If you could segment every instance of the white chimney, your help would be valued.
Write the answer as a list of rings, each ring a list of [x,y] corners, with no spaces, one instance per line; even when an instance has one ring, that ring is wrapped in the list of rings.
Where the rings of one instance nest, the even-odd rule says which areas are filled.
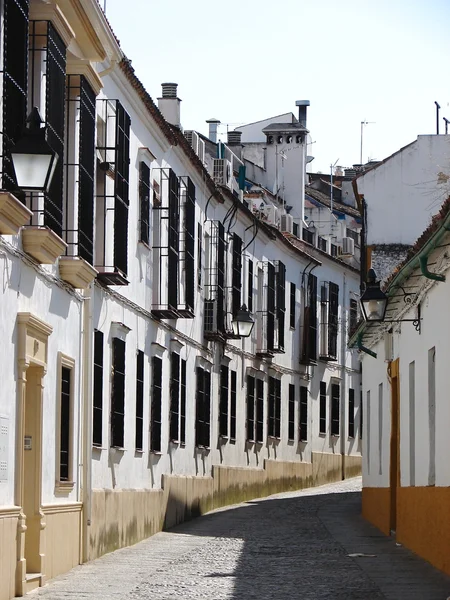
[[[309,100],[296,100],[296,105],[299,109],[299,122],[305,129],[307,125],[307,107],[311,105]]]
[[[209,125],[209,131],[208,136],[210,140],[214,143],[217,143],[217,135],[218,125],[221,123],[219,119],[211,118],[206,121]]]
[[[181,129],[180,110],[180,105],[181,101],[177,96],[177,88],[178,84],[174,83],[162,83],[162,97],[158,99],[158,107],[166,120],[171,124]]]

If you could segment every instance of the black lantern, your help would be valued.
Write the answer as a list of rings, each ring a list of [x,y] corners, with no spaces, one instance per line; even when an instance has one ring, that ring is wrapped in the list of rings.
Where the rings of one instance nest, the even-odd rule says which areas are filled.
[[[252,331],[254,325],[254,321],[250,313],[247,309],[245,303],[237,312],[235,316],[232,321],[233,332],[235,336],[244,337],[249,337]]]
[[[44,192],[48,191],[58,158],[57,153],[50,147],[45,138],[45,128],[40,127],[43,122],[39,113],[38,109],[34,106],[27,119],[27,123],[22,136],[13,147],[11,151],[11,157],[15,172],[18,187],[25,191]]]
[[[360,299],[363,314],[366,321],[375,322],[380,322],[384,320],[388,299],[385,293],[380,288],[380,282],[376,280],[376,274],[373,269],[369,269],[367,276],[366,288]]]

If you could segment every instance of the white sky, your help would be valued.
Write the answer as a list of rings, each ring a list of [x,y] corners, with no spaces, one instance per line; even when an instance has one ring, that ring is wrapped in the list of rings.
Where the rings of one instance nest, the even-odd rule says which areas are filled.
[[[363,160],[384,158],[415,139],[418,134],[436,133],[435,100],[441,105],[440,132],[444,131],[443,115],[450,119],[450,0],[236,0],[106,0],[106,14],[137,74],[154,100],[161,95],[161,82],[178,82],[183,127],[207,133],[206,119],[214,117],[233,129],[239,125],[291,111],[297,116],[296,99],[310,99],[308,124],[314,144],[307,152],[316,157],[311,166],[313,171],[329,172],[331,162],[346,166],[359,162],[361,121],[375,122],[364,127]]]

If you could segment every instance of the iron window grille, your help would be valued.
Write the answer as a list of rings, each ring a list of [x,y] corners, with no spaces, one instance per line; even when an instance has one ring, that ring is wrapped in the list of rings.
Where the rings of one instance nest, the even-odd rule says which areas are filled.
[[[290,284],[290,327],[291,329],[295,329],[296,321],[296,286],[292,281]]]
[[[180,356],[175,352],[171,352],[170,377],[170,402],[169,429],[170,441],[177,443],[180,441]]]
[[[324,238],[320,236],[318,236],[318,248],[324,252],[327,252],[327,240]]]
[[[93,234],[95,181],[94,177],[95,165],[95,137],[96,99],[95,94],[84,76],[76,75],[68,75],[66,91],[66,151],[64,164],[65,170],[65,192],[66,202],[64,224],[64,238],[68,246],[67,253],[73,256],[80,256],[90,264],[94,264]]]
[[[299,418],[299,441],[304,442],[308,442],[308,388],[304,386],[300,386],[300,395]]]
[[[257,332],[257,354],[264,356],[270,356],[274,355],[275,335],[276,303],[275,268],[273,263],[267,261],[261,264],[262,286],[262,293],[259,299],[260,303],[256,316]]]
[[[302,240],[312,245],[314,245],[314,232],[306,228],[303,228],[302,233]]]
[[[97,239],[96,267],[99,272],[98,279],[106,285],[127,285],[128,259],[128,225],[129,191],[130,137],[130,117],[118,100],[97,100],[97,107],[98,118],[97,123],[97,156],[98,160],[97,177],[96,235]]]
[[[257,443],[263,443],[264,439],[263,437],[264,433],[264,382],[261,378],[256,378],[256,416],[255,435],[255,439]]]
[[[136,403],[135,426],[135,448],[138,452],[143,450],[143,425],[144,403],[144,352],[138,349],[136,359]]]
[[[319,357],[321,360],[332,361],[337,359],[338,318],[339,300],[339,286],[332,282],[323,282],[321,288],[321,310],[320,337],[320,350]]]
[[[94,330],[94,352],[93,395],[93,437],[92,441],[94,446],[102,446],[103,415],[103,363],[104,341],[104,333],[98,330]]]
[[[150,239],[150,167],[142,160],[139,165],[139,202],[140,206],[139,217],[139,240],[148,246]]]
[[[253,288],[254,282],[254,266],[253,261],[249,259],[248,264],[248,286],[247,303],[247,307],[250,313],[254,312],[253,311],[253,296],[254,292]]]
[[[189,318],[194,318],[195,288],[195,213],[196,193],[195,186],[192,181],[188,176],[183,176],[179,178],[180,184],[180,220],[179,243],[179,258],[180,262],[179,283],[178,313],[180,317]]]
[[[223,437],[228,437],[228,428],[229,406],[229,370],[227,365],[221,365],[220,374],[219,409],[219,435]]]
[[[255,441],[256,436],[255,433],[255,378],[249,375],[247,378],[247,384],[246,407],[246,441],[252,442]]]
[[[237,410],[237,372],[231,369],[230,374],[230,440],[234,441],[236,438],[236,432]]]
[[[288,441],[294,441],[295,431],[295,384],[289,384],[288,412]]]
[[[181,362],[181,370],[180,393],[180,442],[183,446],[186,442],[186,396],[187,390],[186,373],[186,369],[187,365],[186,360],[182,359]]]
[[[232,235],[232,302],[231,313],[233,317],[235,316],[241,307],[242,270],[242,240],[235,232]]]
[[[1,151],[1,187],[6,190],[15,191],[17,187],[14,170],[11,159],[11,147],[21,135],[26,120],[27,114],[28,62],[29,0],[4,0],[3,5],[3,71],[0,75],[2,83],[2,113],[1,134],[2,138]],[[19,194],[21,201],[25,199],[23,194]]]
[[[150,450],[153,452],[161,452],[162,417],[162,358],[154,356],[152,359],[152,377],[151,400],[151,412],[150,435]]]
[[[112,338],[112,369],[111,402],[111,413],[110,417],[111,433],[111,447],[124,448],[124,424],[125,402],[125,341],[118,338]]]
[[[326,382],[322,381],[320,382],[319,403],[319,434],[326,434],[326,416],[327,408],[326,410],[327,402]]]
[[[202,263],[203,263],[202,257],[203,251],[203,233],[202,226],[199,222],[197,225],[197,282],[198,286],[202,286],[202,271],[203,267]]]
[[[361,390],[360,394],[360,398],[359,417],[359,438],[362,439],[363,437],[363,394]]]
[[[281,380],[273,377],[269,377],[268,415],[268,436],[279,439],[281,436]]]
[[[358,325],[358,303],[356,299],[352,298],[350,299],[349,316],[349,330],[348,337],[350,338],[356,330]]]
[[[284,263],[280,261],[275,261],[275,288],[276,292],[275,297],[276,302],[275,313],[275,335],[273,349],[274,353],[285,353],[285,323],[286,301],[286,269]]]
[[[204,335],[206,339],[217,340],[223,340],[225,333],[225,234],[223,223],[217,221],[207,221],[205,224],[205,254],[204,287]]]
[[[332,382],[331,387],[331,435],[340,436],[340,385]]]
[[[41,100],[45,88],[45,110],[43,116],[46,129],[46,138],[49,145],[57,154],[59,158],[56,164],[52,179],[47,193],[27,193],[27,204],[33,213],[32,222],[37,225],[43,225],[53,230],[61,238],[63,234],[63,202],[64,192],[63,183],[64,179],[66,84],[66,46],[50,21],[29,21],[29,77],[30,105],[41,107]],[[41,72],[45,64],[45,72]]]
[[[358,231],[352,230],[348,228],[346,230],[346,236],[354,240],[355,244],[355,246],[359,247],[360,245],[360,235]]]
[[[196,409],[195,432],[195,446],[200,447],[209,448],[210,444],[210,422],[211,400],[210,391],[211,393],[211,373],[201,367],[197,367],[196,372],[196,380],[197,384],[196,397]]]
[[[330,246],[330,255],[333,257],[337,257],[338,255],[338,246],[335,244],[331,243]]]
[[[300,360],[300,364],[315,364],[317,359],[317,278],[310,273],[307,277],[307,281],[305,291],[305,302],[302,327],[302,342]]]
[[[348,399],[348,434],[349,438],[355,438],[355,400],[354,396],[355,392],[354,389],[350,388],[348,394],[349,392]]]
[[[63,366],[61,369],[61,391],[60,414],[60,447],[59,452],[60,456],[59,465],[59,477],[60,481],[69,481],[70,477],[70,433],[71,411],[71,369]]]

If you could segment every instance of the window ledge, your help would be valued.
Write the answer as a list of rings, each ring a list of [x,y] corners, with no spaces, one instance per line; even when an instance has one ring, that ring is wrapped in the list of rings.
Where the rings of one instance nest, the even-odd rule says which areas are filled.
[[[11,193],[4,191],[0,191],[0,234],[13,235],[17,235],[21,227],[28,224],[32,216],[32,212],[19,200]]]
[[[135,449],[135,454],[143,455],[145,453],[143,449]]]
[[[87,289],[89,286],[96,277],[98,273],[87,261],[80,257],[70,256],[64,256],[59,259],[59,271],[60,277],[71,285],[76,289]]]
[[[157,456],[162,456],[163,452],[161,451],[154,450],[150,450],[150,454]]]
[[[121,452],[125,452],[125,448],[124,447],[114,446],[110,446],[110,450]]]
[[[63,492],[68,493],[70,492],[74,489],[75,483],[74,481],[56,481],[55,484],[55,492]]]
[[[67,244],[52,230],[48,227],[34,226],[26,226],[22,232],[22,240],[23,250],[41,264],[52,264],[56,262],[57,258],[63,254],[67,247]]]

